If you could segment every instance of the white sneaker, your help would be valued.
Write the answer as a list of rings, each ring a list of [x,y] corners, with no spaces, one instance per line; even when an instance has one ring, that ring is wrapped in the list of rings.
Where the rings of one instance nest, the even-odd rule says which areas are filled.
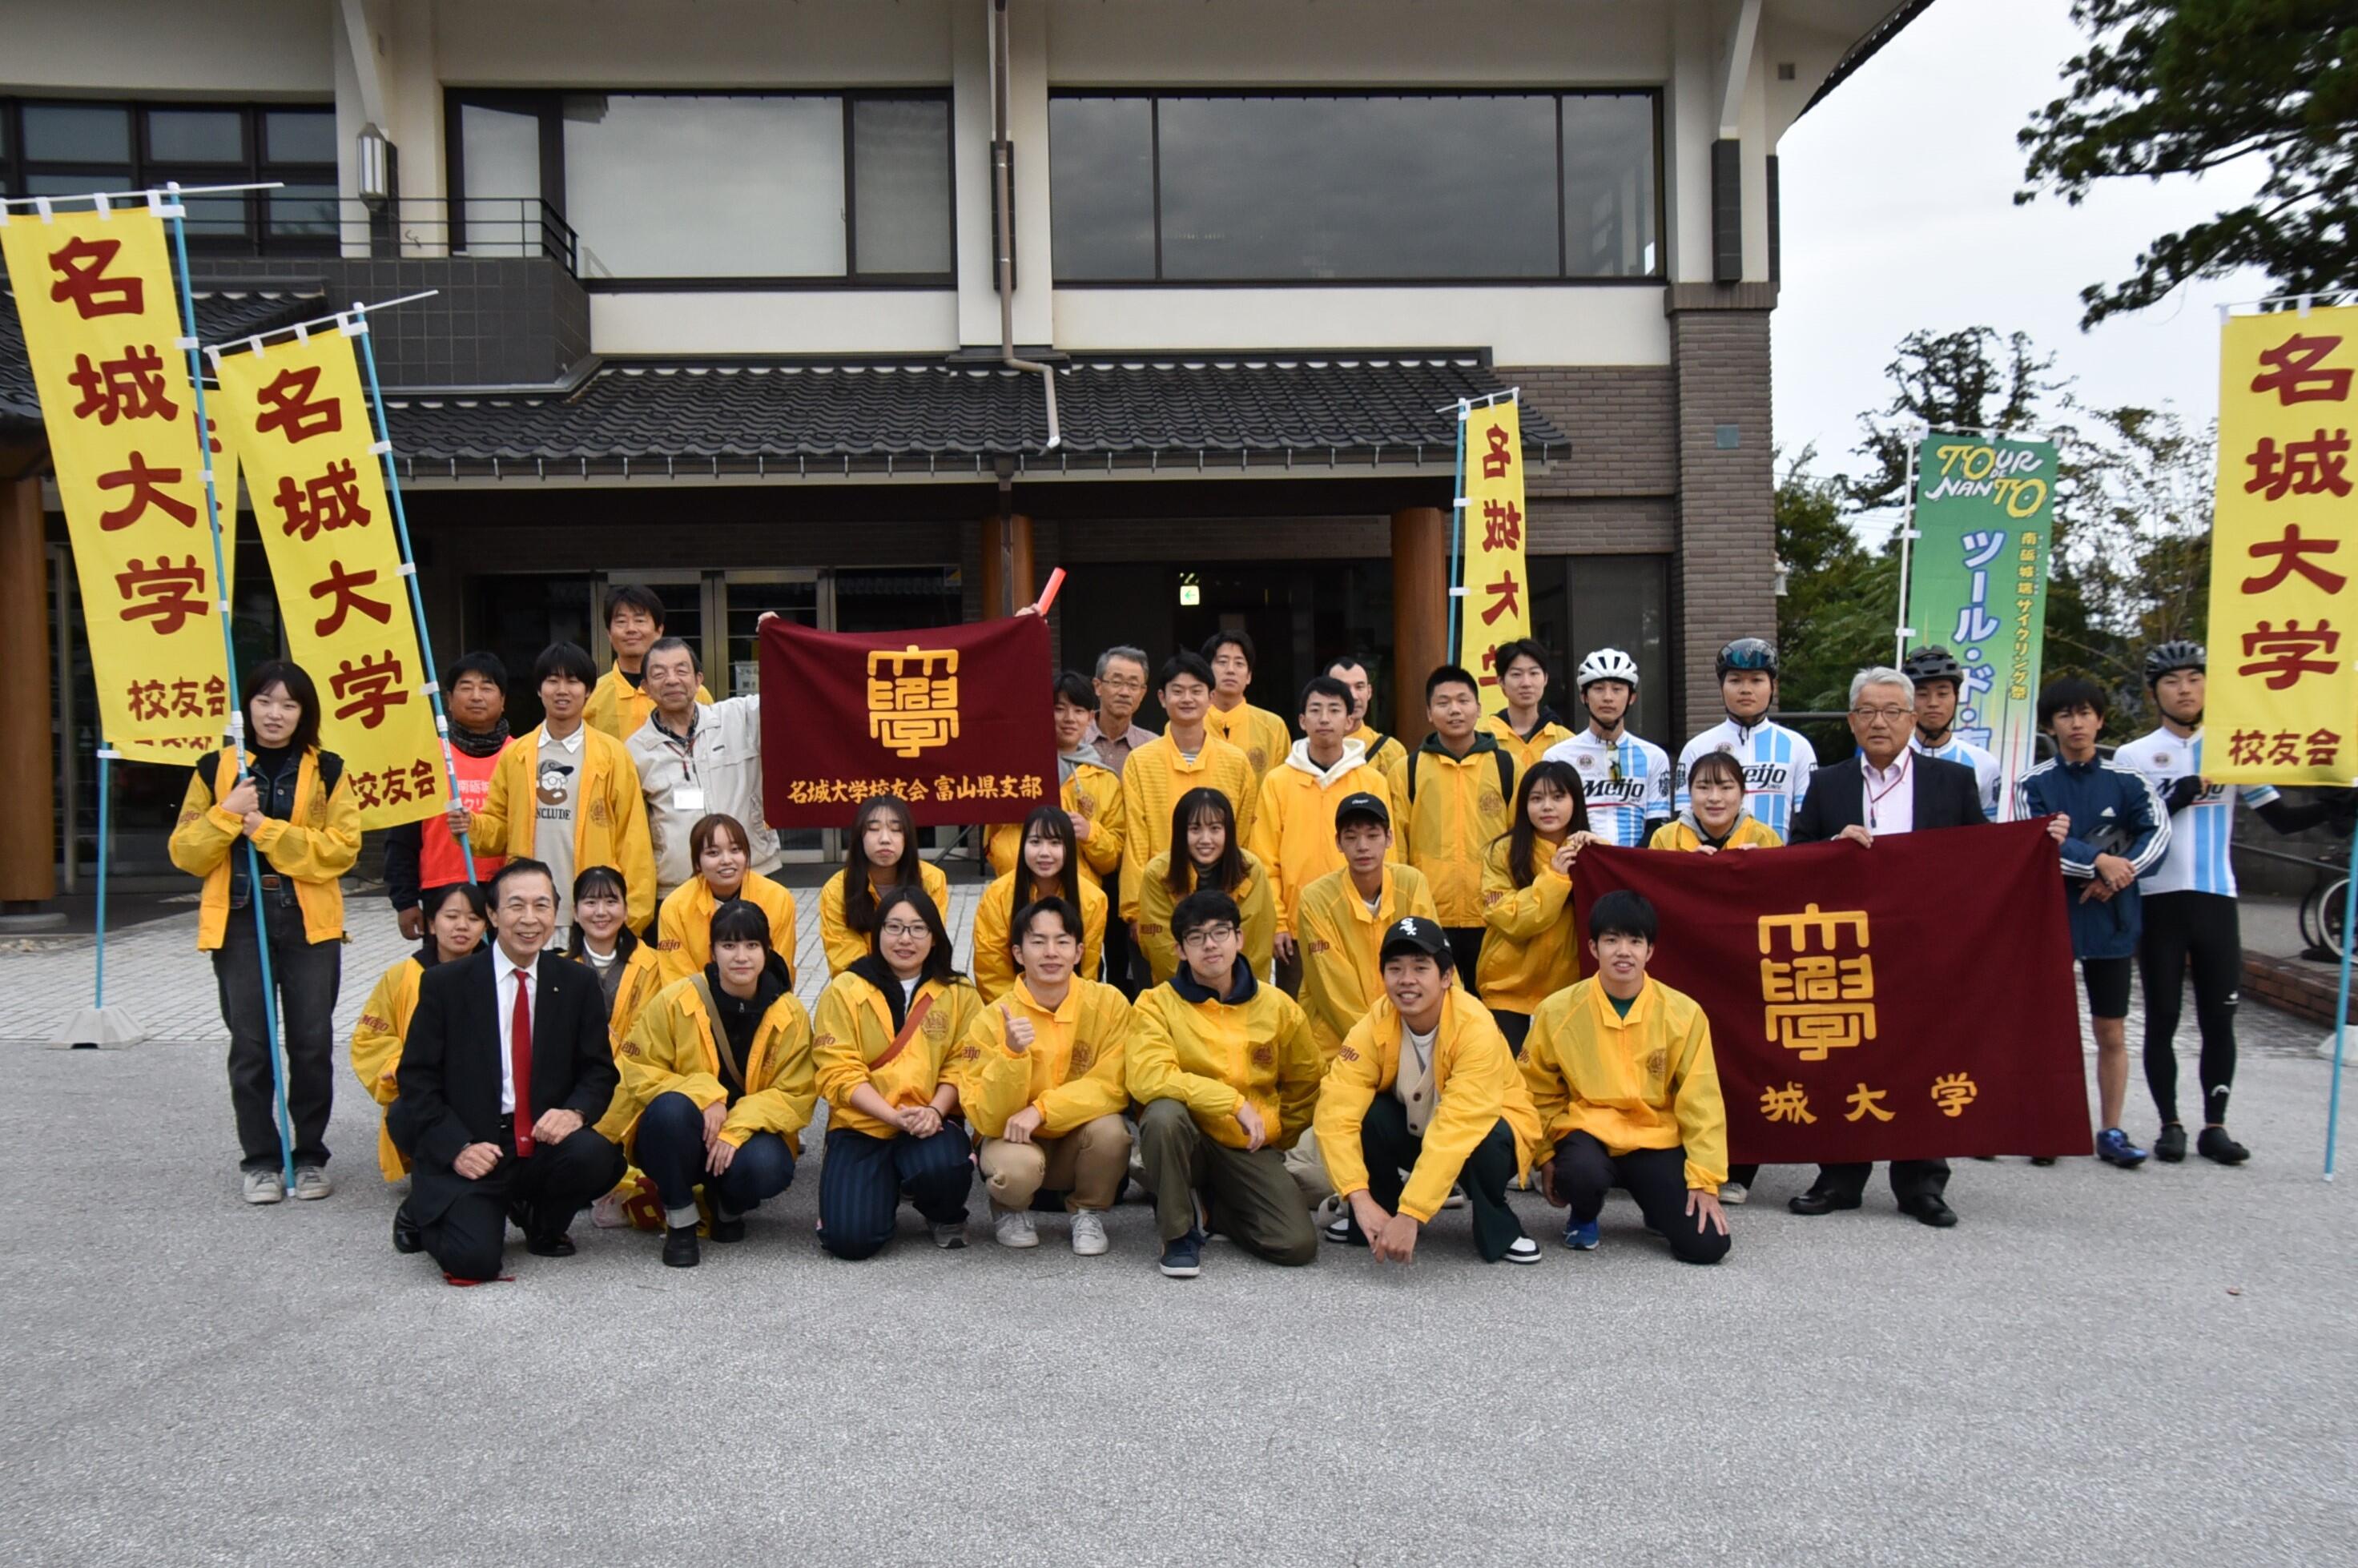
[[[1039,1238],[1030,1214],[1023,1210],[998,1208],[994,1206],[994,1227],[997,1242],[1003,1247],[1013,1249],[1032,1249],[1038,1245]],[[942,1227],[936,1227],[936,1244],[948,1245],[941,1240]],[[963,1245],[962,1226],[960,1238],[957,1245]]]
[[[1748,1186],[1741,1182],[1726,1181],[1720,1184],[1718,1197],[1723,1204],[1732,1206],[1741,1206],[1747,1203],[1748,1198]]]
[[[283,1201],[286,1194],[280,1172],[275,1171],[248,1171],[243,1177],[243,1200],[251,1205],[271,1205]]]
[[[1075,1211],[1071,1216],[1071,1248],[1076,1256],[1092,1257],[1105,1254],[1110,1248],[1101,1216],[1097,1211]]]
[[[1528,1237],[1519,1237],[1509,1247],[1503,1256],[1503,1260],[1516,1264],[1536,1264],[1541,1260],[1542,1254],[1538,1245]]]
[[[961,1221],[929,1225],[929,1231],[937,1249],[947,1250],[964,1249],[967,1244],[967,1227],[965,1222]]]
[[[322,1167],[307,1165],[297,1167],[293,1195],[297,1201],[316,1201],[328,1197],[333,1191],[332,1183]]]

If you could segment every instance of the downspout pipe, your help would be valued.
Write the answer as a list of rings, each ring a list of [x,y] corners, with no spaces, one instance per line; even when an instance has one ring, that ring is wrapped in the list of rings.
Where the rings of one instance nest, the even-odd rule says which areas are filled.
[[[1038,373],[1043,377],[1048,432],[1044,451],[1053,451],[1062,445],[1054,369],[1048,365],[1016,356],[1012,323],[1013,244],[1011,201],[1012,146],[1009,136],[1010,98],[1010,54],[1007,0],[993,0],[990,24],[993,91],[993,133],[991,155],[996,240],[996,269],[1001,329],[1001,362],[1011,370]]]

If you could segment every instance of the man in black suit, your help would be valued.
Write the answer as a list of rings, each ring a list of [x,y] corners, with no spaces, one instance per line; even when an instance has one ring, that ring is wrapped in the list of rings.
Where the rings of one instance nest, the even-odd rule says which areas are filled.
[[[387,1125],[395,1141],[414,1162],[411,1195],[395,1217],[395,1246],[403,1253],[426,1249],[452,1281],[475,1282],[498,1277],[506,1222],[515,1217],[535,1256],[568,1257],[576,1249],[566,1234],[574,1215],[618,1183],[627,1164],[620,1149],[594,1130],[618,1085],[602,990],[591,971],[544,950],[555,928],[557,892],[548,866],[535,860],[509,860],[492,883],[492,948],[427,970],[406,1038]]]
[[[1898,669],[1880,666],[1861,671],[1852,682],[1848,723],[1859,750],[1853,762],[1820,767],[1793,820],[1790,841],[1796,844],[1841,838],[1869,848],[1877,836],[1986,823],[1974,769],[1914,752],[1908,746],[1914,721],[1912,681]],[[1952,1227],[1958,1218],[1942,1196],[1951,1171],[1946,1160],[1893,1161],[1888,1173],[1900,1210],[1936,1228]],[[1872,1165],[1861,1162],[1822,1166],[1812,1187],[1789,1202],[1792,1213],[1812,1216],[1859,1207]]]

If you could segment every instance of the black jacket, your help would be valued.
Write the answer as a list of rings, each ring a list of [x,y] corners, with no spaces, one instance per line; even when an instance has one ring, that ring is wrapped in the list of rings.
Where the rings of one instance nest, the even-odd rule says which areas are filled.
[[[1818,768],[1812,776],[1804,798],[1793,819],[1788,841],[1797,844],[1832,839],[1848,826],[1866,826],[1864,774],[1857,755]],[[1975,773],[1968,766],[1917,753],[1912,754],[1913,831],[1985,824]]]

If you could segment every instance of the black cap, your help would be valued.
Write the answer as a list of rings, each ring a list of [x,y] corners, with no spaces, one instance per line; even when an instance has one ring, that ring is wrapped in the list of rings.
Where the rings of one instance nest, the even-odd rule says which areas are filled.
[[[1346,822],[1354,817],[1371,819],[1390,829],[1390,822],[1388,805],[1382,798],[1371,793],[1358,792],[1347,796],[1339,802],[1336,809],[1335,821],[1338,829]]]
[[[1395,923],[1386,932],[1379,949],[1379,963],[1405,952],[1420,953],[1433,958],[1445,967],[1454,962],[1454,952],[1444,930],[1436,921],[1410,915]]]

